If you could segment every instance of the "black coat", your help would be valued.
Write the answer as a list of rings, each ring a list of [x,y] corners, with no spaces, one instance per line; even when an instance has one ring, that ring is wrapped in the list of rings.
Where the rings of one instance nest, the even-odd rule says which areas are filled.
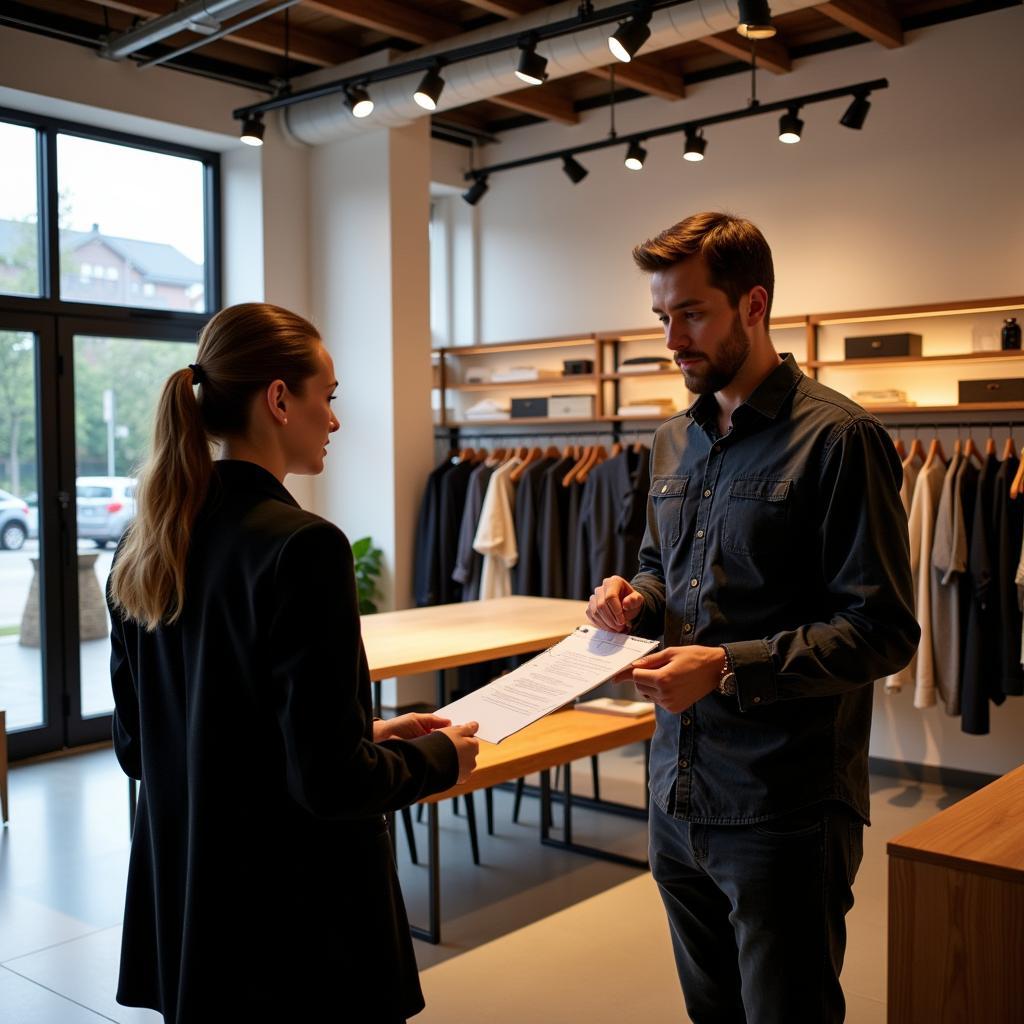
[[[459,770],[454,745],[443,735],[373,744],[369,677],[361,637],[350,545],[337,527],[301,509],[275,477],[250,462],[220,462],[190,544],[184,612],[177,624],[148,632],[112,613],[112,673],[115,751],[125,772],[142,782],[128,878],[118,1002],[154,1008],[176,1024],[226,1020],[397,1021],[424,1007],[405,912],[382,814],[454,785]]]

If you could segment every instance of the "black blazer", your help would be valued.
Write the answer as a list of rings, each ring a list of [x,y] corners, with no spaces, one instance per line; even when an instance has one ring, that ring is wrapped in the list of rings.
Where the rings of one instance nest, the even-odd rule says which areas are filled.
[[[424,1007],[409,932],[383,814],[453,785],[459,772],[455,747],[444,734],[373,744],[369,676],[361,639],[351,548],[335,526],[303,510],[272,475],[250,462],[217,462],[208,499],[194,529],[189,554],[184,612],[178,623],[149,633],[113,612],[111,673],[115,701],[114,744],[124,772],[142,781],[130,862],[117,1001],[151,1008],[178,1024],[228,1020],[404,1020]]]

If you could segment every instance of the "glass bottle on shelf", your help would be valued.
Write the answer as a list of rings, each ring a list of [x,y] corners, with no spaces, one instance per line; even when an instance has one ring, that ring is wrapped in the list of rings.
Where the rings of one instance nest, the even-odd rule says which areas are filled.
[[[1004,350],[1019,350],[1022,346],[1022,336],[1021,327],[1014,316],[1005,320],[1001,333],[1001,348]]]

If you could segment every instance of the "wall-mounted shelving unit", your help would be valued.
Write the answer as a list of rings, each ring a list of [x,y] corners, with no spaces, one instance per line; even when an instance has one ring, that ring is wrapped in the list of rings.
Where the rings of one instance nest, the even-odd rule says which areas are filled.
[[[1002,422],[1024,416],[1024,402],[957,403],[957,380],[1024,376],[1024,351],[998,351],[999,329],[1004,316],[1013,315],[1024,321],[1024,296],[776,318],[770,326],[778,350],[793,353],[803,371],[851,397],[860,389],[893,387],[905,390],[912,404],[867,407],[875,414],[898,425],[901,420],[941,418],[941,422],[955,422],[955,416],[981,423],[988,414]],[[676,368],[640,373],[621,371],[625,355],[666,356],[663,332],[655,329],[636,329],[487,345],[435,349],[440,413],[436,427],[454,434],[498,427],[512,431],[520,427],[566,433],[582,427],[607,426],[611,434],[655,427],[663,417],[620,415],[623,404],[668,397],[680,411],[692,401]],[[469,397],[484,394],[505,398],[592,394],[594,415],[570,419],[548,417],[473,419],[464,416]],[[843,359],[845,336],[912,331],[923,335],[922,356]],[[565,358],[592,360],[594,373],[540,377],[531,381],[466,382],[467,369],[476,365],[484,373],[521,364],[523,353],[529,354],[529,364],[546,371],[560,370]],[[947,372],[955,365],[964,368],[954,377]]]

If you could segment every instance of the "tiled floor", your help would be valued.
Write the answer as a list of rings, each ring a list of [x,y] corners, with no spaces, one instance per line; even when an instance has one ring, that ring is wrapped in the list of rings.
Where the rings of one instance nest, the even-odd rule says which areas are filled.
[[[481,866],[471,864],[465,820],[442,808],[443,945],[416,944],[428,1005],[421,1021],[497,1024],[642,1021],[651,1024],[685,1021],[658,896],[647,874],[538,845],[536,800],[525,799],[520,824],[511,823],[511,793],[496,793],[496,836],[481,835]],[[75,1024],[110,1020],[134,1024],[161,1019],[154,1013],[117,1006],[113,998],[117,971],[121,905],[128,853],[127,784],[108,749],[11,770],[11,824],[0,833],[0,1020],[5,1024]],[[885,998],[885,840],[964,794],[876,776],[873,782],[874,827],[868,832],[866,855],[857,883],[844,981],[851,1024],[882,1024]],[[641,856],[646,845],[643,824],[627,818],[578,811],[574,816],[576,839]],[[616,756],[601,756],[604,796],[637,804],[642,780],[641,750],[630,748]],[[400,870],[412,919],[424,921],[426,868],[409,864],[404,839],[400,834]],[[574,773],[574,791],[588,792],[589,766],[580,763]],[[425,830],[416,826],[420,850],[426,847]],[[478,820],[483,829],[483,801],[478,799]]]

